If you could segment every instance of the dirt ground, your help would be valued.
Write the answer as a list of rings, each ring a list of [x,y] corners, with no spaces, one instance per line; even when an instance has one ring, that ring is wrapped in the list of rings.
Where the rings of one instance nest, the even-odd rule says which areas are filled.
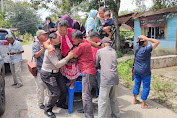
[[[166,84],[170,84],[169,89],[172,88],[173,90],[174,91],[166,92],[167,98],[166,98],[167,100],[166,101],[162,101],[155,99],[154,101],[158,102],[166,107],[171,109],[175,112],[177,113],[177,66],[173,66],[175,67],[170,67],[158,69],[152,69],[152,75],[158,76],[157,77],[161,82]],[[155,98],[155,96],[151,97],[153,96],[150,97]],[[153,84],[153,83],[154,82],[150,83]]]
[[[158,69],[152,69],[152,73],[155,73],[160,75],[164,75],[164,76],[169,78],[173,78],[177,80],[177,66],[175,66],[173,67],[164,68]]]

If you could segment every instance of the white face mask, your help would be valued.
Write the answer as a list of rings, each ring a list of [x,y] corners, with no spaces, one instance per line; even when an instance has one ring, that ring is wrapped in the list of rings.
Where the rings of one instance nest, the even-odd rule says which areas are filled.
[[[50,23],[50,20],[46,20],[47,23]]]

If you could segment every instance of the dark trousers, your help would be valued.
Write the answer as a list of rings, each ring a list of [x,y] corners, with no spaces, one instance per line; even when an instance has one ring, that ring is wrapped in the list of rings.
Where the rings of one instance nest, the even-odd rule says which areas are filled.
[[[65,100],[67,93],[66,81],[64,77],[62,76],[60,72],[58,73],[54,73],[46,72],[42,70],[41,71],[41,78],[45,83],[50,91],[51,93],[50,97],[49,98],[48,104],[45,107],[45,111],[52,111],[52,110],[56,103],[59,104],[59,105],[63,103]],[[57,102],[58,100],[58,103]]]
[[[83,107],[85,115],[86,118],[94,118],[93,113],[94,108],[93,107],[92,98],[91,91],[95,84],[96,78],[96,77],[97,76],[86,73],[84,73],[82,77],[82,95]]]

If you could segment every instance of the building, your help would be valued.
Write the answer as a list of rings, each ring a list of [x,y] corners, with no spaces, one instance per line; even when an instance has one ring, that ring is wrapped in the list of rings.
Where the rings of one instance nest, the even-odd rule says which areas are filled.
[[[154,38],[160,40],[160,43],[158,47],[153,51],[153,55],[172,55],[177,54],[177,6],[173,6],[175,7],[166,8],[155,11],[148,11],[140,13],[137,13],[134,17],[134,45],[136,45],[136,43],[138,36],[142,34],[143,35],[147,36],[150,38]]]

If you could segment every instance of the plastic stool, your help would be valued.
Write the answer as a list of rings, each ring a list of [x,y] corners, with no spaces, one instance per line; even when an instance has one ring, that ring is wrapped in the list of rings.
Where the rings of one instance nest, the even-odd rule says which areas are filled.
[[[68,85],[68,92],[69,96],[68,103],[68,113],[71,114],[72,113],[73,103],[74,96],[74,92],[77,92],[82,93],[82,81],[75,81],[74,86],[73,90],[72,88],[71,90]],[[82,77],[82,74],[80,74],[79,77]]]

